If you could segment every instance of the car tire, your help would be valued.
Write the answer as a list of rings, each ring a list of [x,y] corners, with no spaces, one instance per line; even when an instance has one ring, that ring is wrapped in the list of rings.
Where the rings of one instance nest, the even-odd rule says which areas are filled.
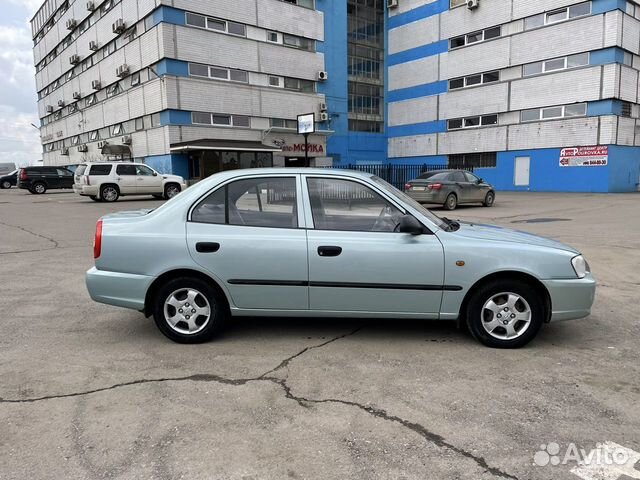
[[[179,277],[169,281],[157,289],[153,302],[153,314],[156,325],[165,336],[175,342],[185,344],[195,344],[209,341],[222,330],[229,316],[229,312],[226,301],[210,284],[196,277]]]
[[[451,211],[456,209],[457,207],[458,201],[457,197],[454,193],[450,193],[447,197],[443,206],[445,210],[447,210]]]
[[[12,185],[11,186],[11,182],[8,181],[4,181],[0,186],[0,188],[5,189],[10,189]]]
[[[95,202],[99,202],[103,201],[97,196],[90,196],[90,199],[94,201]]]
[[[120,193],[118,188],[114,185],[103,185],[100,190],[100,199],[105,202],[109,202],[110,203],[115,202],[119,199]]]
[[[169,200],[177,195],[181,192],[181,189],[179,185],[171,183],[166,185],[164,191],[164,199]]]
[[[490,191],[491,192],[488,192],[483,203],[484,208],[485,207],[493,207],[493,206],[495,202],[495,193]]]
[[[34,183],[31,189],[32,193],[40,195],[46,193],[47,189],[45,184],[41,182],[37,182],[35,183]]]
[[[474,292],[468,302],[465,314],[468,328],[474,338],[486,346],[493,348],[519,348],[524,346],[534,339],[545,320],[545,303],[543,299],[532,285],[521,280],[515,279],[503,279],[489,282]]]

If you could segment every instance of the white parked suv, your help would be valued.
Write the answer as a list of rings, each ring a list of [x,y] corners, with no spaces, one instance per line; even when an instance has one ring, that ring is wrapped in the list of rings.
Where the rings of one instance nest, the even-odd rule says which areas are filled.
[[[95,201],[116,202],[120,196],[137,195],[152,195],[157,198],[171,199],[187,187],[185,181],[181,176],[174,175],[160,174],[148,166],[140,163],[122,162],[97,162],[80,164],[75,171],[74,184],[74,191],[83,196],[88,196]]]

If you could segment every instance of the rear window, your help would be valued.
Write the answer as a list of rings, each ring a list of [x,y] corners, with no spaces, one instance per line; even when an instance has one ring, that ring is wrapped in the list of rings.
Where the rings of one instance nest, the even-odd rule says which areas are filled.
[[[110,174],[113,165],[107,164],[103,165],[93,165],[91,166],[89,175],[101,176],[105,176]]]
[[[87,167],[87,165],[79,165],[76,170],[75,173],[76,175],[80,176],[84,175],[84,173]]]
[[[449,176],[450,176],[450,172],[426,172],[428,173],[424,173],[418,177],[418,179],[425,180],[441,181],[448,180]]]

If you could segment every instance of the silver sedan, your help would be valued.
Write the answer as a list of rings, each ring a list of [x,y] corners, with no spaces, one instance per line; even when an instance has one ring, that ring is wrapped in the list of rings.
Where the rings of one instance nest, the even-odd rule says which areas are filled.
[[[487,346],[506,348],[521,347],[533,339],[545,322],[582,318],[590,314],[596,283],[583,256],[570,246],[533,235],[487,225],[464,224],[438,217],[378,177],[350,171],[301,169],[249,169],[220,173],[200,182],[157,209],[108,215],[98,221],[94,248],[95,266],[85,275],[89,293],[98,302],[138,310],[153,317],[159,329],[172,340],[186,344],[212,339],[230,316],[359,317],[436,319],[465,322],[473,336]]]

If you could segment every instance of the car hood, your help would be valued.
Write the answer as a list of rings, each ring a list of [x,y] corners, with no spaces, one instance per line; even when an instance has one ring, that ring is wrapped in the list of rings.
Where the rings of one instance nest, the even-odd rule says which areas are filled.
[[[181,183],[181,184],[185,182],[184,181],[183,177],[175,175],[163,174],[162,175],[163,179],[168,180],[172,180]]]
[[[563,250],[578,254],[580,253],[574,248],[560,242],[525,232],[510,229],[492,225],[482,224],[473,224],[460,222],[460,229],[455,234],[463,237],[480,240],[491,241],[497,241],[539,246]]]

